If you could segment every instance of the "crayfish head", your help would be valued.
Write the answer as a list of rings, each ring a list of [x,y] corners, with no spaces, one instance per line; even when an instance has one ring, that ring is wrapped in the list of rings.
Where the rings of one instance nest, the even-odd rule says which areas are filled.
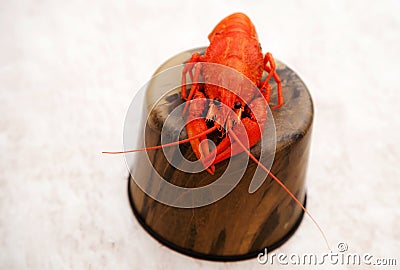
[[[235,101],[232,108],[228,106],[222,102],[220,98],[216,98],[210,102],[209,108],[207,112],[206,119],[208,121],[213,121],[218,126],[220,130],[231,130],[233,127],[235,125],[241,121],[242,114],[244,110],[244,104],[239,100]]]
[[[244,110],[244,106],[242,102],[238,100],[234,102],[233,108],[226,108],[227,112],[226,111],[225,126],[226,130],[232,130],[233,127],[241,122],[242,116],[242,114]]]

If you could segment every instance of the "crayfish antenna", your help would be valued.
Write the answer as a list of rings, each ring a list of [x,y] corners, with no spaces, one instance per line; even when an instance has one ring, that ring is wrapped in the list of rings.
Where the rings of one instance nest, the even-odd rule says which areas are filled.
[[[302,209],[310,218],[320,232],[329,250],[331,250],[329,243],[325,234],[322,229],[317,222],[309,212],[303,205],[296,197],[286,186],[282,181],[281,181],[269,170],[258,160],[254,157],[251,153],[244,145],[233,131],[231,129],[230,133],[235,141],[240,145],[250,158],[264,170],[267,174],[271,176],[271,178],[281,186],[290,196]]]
[[[104,151],[101,153],[106,154],[120,154],[129,153],[146,151],[151,150],[161,149],[161,148],[173,146],[185,143],[203,136],[208,134],[216,130],[218,126],[214,126],[210,128],[201,133],[189,138],[175,142],[169,143],[167,144],[150,147],[143,148],[139,149],[130,150],[114,152]]]

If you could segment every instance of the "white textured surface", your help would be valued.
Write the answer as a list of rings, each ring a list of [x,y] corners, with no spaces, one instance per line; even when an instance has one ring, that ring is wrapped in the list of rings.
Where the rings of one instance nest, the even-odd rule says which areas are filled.
[[[400,202],[399,91],[400,3],[395,1],[301,1],[189,1],[116,1],[44,1],[1,1],[0,9],[0,269],[267,269],[282,268],[278,265],[259,265],[255,259],[237,263],[217,263],[195,260],[172,251],[152,239],[138,224],[132,214],[127,198],[127,170],[122,156],[102,156],[101,150],[121,149],[124,116],[133,95],[163,61],[180,51],[208,44],[207,35],[219,20],[235,11],[244,11],[254,21],[264,50],[287,63],[301,75],[311,90],[316,108],[312,151],[308,177],[308,207],[324,229],[333,247],[340,241],[347,242],[350,252],[369,253],[377,257],[397,257],[400,251]],[[276,252],[297,253],[313,252],[320,254],[327,251],[320,235],[309,219],[305,218],[296,234]],[[335,266],[335,268],[365,268],[350,266]],[[308,265],[297,269],[311,269]]]

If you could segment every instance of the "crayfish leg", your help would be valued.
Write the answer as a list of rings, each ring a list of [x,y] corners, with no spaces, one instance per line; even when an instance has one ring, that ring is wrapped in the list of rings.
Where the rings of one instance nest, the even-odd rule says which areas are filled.
[[[268,75],[263,84],[260,90],[263,92],[263,89],[267,94],[267,101],[269,104],[270,88],[271,88],[268,83],[272,76],[273,77],[277,84],[278,100],[277,105],[273,106],[272,109],[275,109],[280,107],[284,104],[284,100],[282,90],[282,85],[281,80],[279,76],[276,71],[276,66],[275,61],[271,53],[267,52],[264,58],[264,64],[263,66],[264,70],[268,72]]]
[[[197,71],[198,73],[196,77],[196,71],[195,69],[195,74],[193,76],[193,70],[196,64],[197,63],[202,61],[202,55],[201,57],[199,53],[193,53],[191,58],[188,60],[183,69],[182,74],[181,96],[183,100],[190,100],[196,90],[194,86],[195,86],[196,82],[198,82],[200,70]],[[190,78],[192,82],[192,87],[190,92],[188,96],[187,92],[186,83],[187,83],[186,78],[187,73],[189,73]]]

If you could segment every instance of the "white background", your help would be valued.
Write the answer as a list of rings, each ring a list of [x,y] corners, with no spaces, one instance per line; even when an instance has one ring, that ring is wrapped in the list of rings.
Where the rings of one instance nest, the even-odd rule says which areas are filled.
[[[399,90],[400,1],[210,1],[43,1],[1,1],[0,9],[0,269],[268,269],[283,268],[278,265],[259,265],[255,259],[234,263],[218,263],[196,260],[174,252],[158,243],[142,229],[132,215],[127,196],[127,172],[123,156],[104,156],[100,151],[122,149],[123,120],[132,97],[163,61],[184,50],[208,45],[207,35],[222,18],[236,11],[243,11],[254,21],[264,52],[270,51],[300,74],[309,87],[314,99],[316,109],[308,177],[308,208],[323,228],[333,248],[341,241],[348,244],[350,252],[363,254],[368,252],[376,257],[396,258],[400,251],[400,203]],[[321,254],[327,252],[322,238],[307,216],[295,235],[276,252]],[[361,269],[365,267],[336,267]],[[305,265],[298,269],[311,269]]]

